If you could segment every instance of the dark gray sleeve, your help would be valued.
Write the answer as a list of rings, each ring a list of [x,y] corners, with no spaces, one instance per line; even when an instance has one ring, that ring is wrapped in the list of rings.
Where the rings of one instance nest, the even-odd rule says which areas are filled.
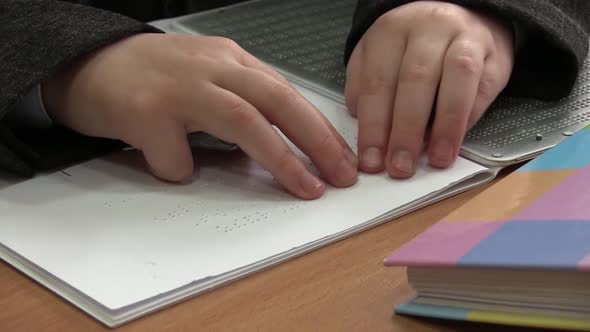
[[[92,51],[130,35],[143,32],[158,32],[154,28],[140,22],[115,13],[87,6],[62,1],[48,0],[2,0],[0,7],[0,168],[24,175],[31,175],[35,170],[56,167],[91,157],[120,145],[120,142],[86,137],[71,132],[63,128],[53,127],[47,130],[21,131],[11,127],[5,117],[31,89],[77,58]]]
[[[513,23],[517,31],[515,44],[519,45],[510,82],[503,93],[508,95],[546,99],[555,99],[566,96],[571,90],[588,51],[588,41],[590,30],[590,0],[520,0],[516,1],[494,0],[446,0],[446,1],[501,17]],[[352,51],[367,29],[385,12],[416,0],[359,0],[357,6],[351,31],[347,42],[346,59],[347,62]]]
[[[16,128],[46,128],[51,127],[53,121],[47,112],[43,102],[41,85],[37,85],[32,89],[23,97],[19,101],[13,110],[5,115],[5,119],[10,126]]]

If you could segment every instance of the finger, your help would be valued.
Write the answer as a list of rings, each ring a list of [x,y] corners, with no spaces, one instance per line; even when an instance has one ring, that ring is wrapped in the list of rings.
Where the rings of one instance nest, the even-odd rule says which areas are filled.
[[[344,142],[320,112],[291,86],[285,85],[260,71],[245,67],[228,68],[225,75],[217,80],[218,86],[235,93],[255,107],[271,123],[279,127],[282,132],[313,161],[321,173],[333,186],[350,186],[357,181],[356,158],[348,146],[341,143]]]
[[[433,167],[446,168],[454,162],[465,135],[468,120],[474,105],[482,72],[484,66],[485,50],[481,43],[465,35],[459,35],[450,45],[445,56],[441,80],[439,88],[434,122],[431,133],[428,151],[429,161]]]
[[[357,99],[360,92],[361,73],[365,41],[363,37],[356,46],[352,53],[346,68],[345,99],[348,111],[351,115],[356,117],[357,113]]]
[[[366,36],[364,52],[362,73],[360,79],[360,92],[358,97],[356,110],[358,119],[358,153],[360,160],[361,170],[371,173],[380,172],[384,169],[384,157],[391,131],[393,107],[397,85],[397,76],[405,48],[405,38],[399,34],[392,36],[391,31],[382,29],[370,30]]]
[[[445,37],[426,39],[416,32],[416,36],[410,36],[408,44],[402,62],[398,77],[398,83],[394,108],[391,133],[388,145],[388,151],[386,159],[386,167],[390,175],[395,178],[407,178],[412,176],[415,172],[417,160],[423,148],[426,127],[432,110],[440,79],[444,56],[449,41]],[[428,36],[437,37],[429,33]]]
[[[157,129],[145,131],[150,133],[142,138],[142,143],[137,146],[142,152],[146,161],[149,166],[151,171],[156,177],[173,182],[181,182],[186,180],[193,174],[194,164],[192,153],[187,140],[186,131],[182,126],[171,124],[172,125],[161,126]]]
[[[506,86],[510,77],[512,68],[512,61],[510,58],[502,59],[498,54],[492,54],[486,58],[482,75],[478,85],[477,95],[467,125],[467,130],[471,129],[489,108],[492,103]]]
[[[245,153],[255,160],[275,177],[277,181],[293,194],[304,199],[312,199],[320,197],[325,189],[324,183],[310,172],[299,158],[293,153],[274,128],[256,108],[240,97],[232,92],[215,86],[207,87],[209,96],[207,106],[216,115],[203,119],[198,119],[191,111],[187,112],[189,127],[189,131],[201,130],[227,141],[237,143]]]
[[[248,53],[245,53],[241,59],[240,63],[245,66],[257,69],[271,76],[286,86],[292,87],[294,92],[298,94],[302,98],[304,98],[292,85],[284,76],[277,72],[267,65]],[[346,151],[346,155],[349,160],[353,165],[356,170],[358,161],[347,142],[345,140],[324,115],[320,113],[322,119],[326,125],[331,131],[341,145]]]
[[[291,83],[283,76],[264,63],[260,61],[255,57],[248,53],[244,52],[244,54],[240,58],[240,63],[245,66],[257,69],[271,76],[288,87],[292,87]],[[341,145],[345,148],[347,157],[353,165],[356,170],[358,161],[347,142],[345,140],[324,115],[320,113],[321,116],[327,127],[329,127],[333,134],[338,140]],[[304,98],[294,87],[293,90],[303,98]]]

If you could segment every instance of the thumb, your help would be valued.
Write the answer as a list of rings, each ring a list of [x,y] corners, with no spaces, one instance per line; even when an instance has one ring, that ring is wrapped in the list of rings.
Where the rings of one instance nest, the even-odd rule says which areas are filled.
[[[149,137],[145,139],[141,147],[144,157],[150,168],[153,175],[164,180],[175,182],[181,182],[186,180],[193,174],[194,168],[194,163],[191,149],[189,145],[186,132],[183,129],[179,128],[175,130],[164,130],[157,132],[153,132]]]

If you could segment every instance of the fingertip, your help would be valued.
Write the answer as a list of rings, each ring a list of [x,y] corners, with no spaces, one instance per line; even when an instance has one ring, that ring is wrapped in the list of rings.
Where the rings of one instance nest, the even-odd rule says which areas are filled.
[[[194,167],[193,163],[191,163],[180,167],[174,171],[170,177],[169,177],[171,181],[178,183],[186,183],[190,182],[190,180],[194,172]]]
[[[296,191],[300,193],[296,195],[304,199],[315,199],[321,197],[325,191],[325,183],[319,179],[319,178],[312,174],[307,171],[304,171],[299,180],[299,184],[300,188]]]
[[[377,174],[383,171],[384,170],[384,166],[376,168],[368,166],[366,166],[361,163],[361,164],[360,168],[361,172],[369,174]]]
[[[391,178],[401,180],[410,178],[414,176],[415,174],[415,172],[408,172],[404,171],[394,168],[390,167],[389,169],[388,167],[388,173]]]
[[[347,159],[349,158],[344,158],[339,162],[330,178],[330,182],[333,186],[338,187],[347,187],[351,186],[357,182],[358,178],[358,162],[352,163]]]
[[[297,197],[304,200],[313,200],[321,198],[324,195],[325,191],[325,187],[322,188],[322,189],[312,193],[310,192],[304,192],[300,194],[296,194]]]
[[[161,180],[174,183],[181,184],[188,184],[191,180],[194,173],[194,163],[186,163],[183,165],[175,165],[174,169],[169,169],[163,168],[156,166],[152,166],[148,161],[148,167],[151,173],[156,177]]]
[[[389,174],[392,178],[399,179],[406,179],[411,177],[415,174],[416,170],[416,162],[414,154],[407,150],[394,150],[390,155],[389,161],[387,166],[387,170]]]
[[[456,157],[454,157],[450,159],[438,159],[434,157],[429,156],[429,165],[435,168],[444,169],[448,168],[448,167],[452,166],[456,159]]]
[[[361,154],[360,167],[361,171],[368,173],[378,173],[384,171],[384,166],[383,155],[382,150],[376,147],[369,147],[364,150]]]
[[[434,167],[439,168],[447,168],[452,165],[455,160],[457,156],[456,150],[452,144],[448,141],[444,139],[436,141],[429,145],[428,155],[429,157],[429,164]]]
[[[194,168],[195,166],[192,154],[187,144],[186,151],[179,146],[175,148],[176,154],[168,154],[153,150],[143,151],[144,158],[151,174],[160,179],[169,182],[182,184],[190,181],[194,173]]]

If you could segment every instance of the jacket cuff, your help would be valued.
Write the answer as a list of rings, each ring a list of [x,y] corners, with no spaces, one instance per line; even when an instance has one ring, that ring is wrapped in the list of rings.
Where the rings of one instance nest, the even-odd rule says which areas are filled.
[[[35,128],[44,129],[50,127],[53,123],[45,108],[41,93],[41,86],[37,85],[18,102],[14,111],[10,112],[6,115],[6,119],[12,128]]]

